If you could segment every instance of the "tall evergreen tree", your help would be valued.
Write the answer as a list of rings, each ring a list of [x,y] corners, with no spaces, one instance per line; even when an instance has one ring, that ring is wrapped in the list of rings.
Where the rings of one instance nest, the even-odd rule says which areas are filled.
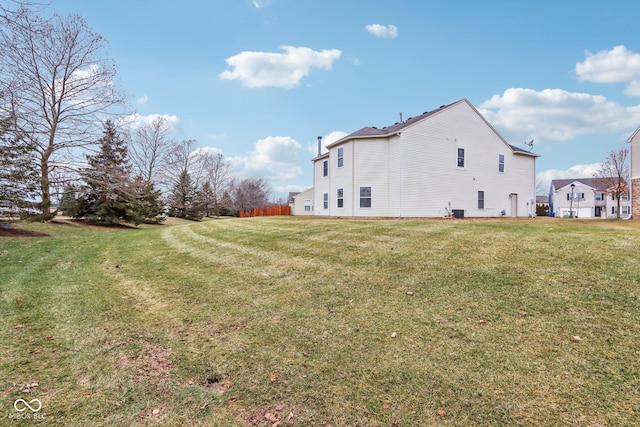
[[[144,180],[142,177],[138,176],[133,182],[133,186],[135,190],[135,196],[139,207],[138,212],[146,223],[159,223],[165,220],[164,209],[161,199],[161,194],[160,190],[156,190],[152,182]]]
[[[26,204],[27,200],[34,196],[38,185],[38,177],[36,172],[31,168],[31,164],[33,157],[31,150],[27,145],[16,138],[14,132],[10,132],[11,120],[0,120],[0,205],[11,208],[21,208]]]
[[[199,220],[203,217],[204,209],[200,193],[187,170],[183,170],[180,174],[178,179],[173,186],[170,193],[168,201],[171,215],[176,217],[195,220]]]
[[[118,133],[112,121],[108,120],[104,123],[103,137],[99,140],[100,148],[96,155],[87,156],[88,167],[82,171],[82,176],[88,187],[82,198],[86,211],[86,219],[93,221],[109,224],[117,224],[123,221],[138,224],[144,220],[139,212],[140,208],[136,196],[136,192],[130,177],[130,166],[127,159],[127,149],[126,142]]]
[[[215,215],[217,205],[217,201],[216,196],[210,184],[207,180],[202,186],[201,191],[201,199],[206,217],[210,217],[213,213]]]

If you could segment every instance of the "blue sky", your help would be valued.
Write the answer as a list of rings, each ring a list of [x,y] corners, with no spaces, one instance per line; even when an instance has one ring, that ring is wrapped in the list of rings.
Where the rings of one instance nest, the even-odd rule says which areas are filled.
[[[538,194],[545,194],[551,178],[590,177],[611,150],[622,146],[640,123],[640,38],[637,31],[640,2],[575,0],[556,1],[376,0],[211,0],[207,1],[127,0],[53,0],[47,10],[65,14],[71,12],[83,15],[89,26],[108,40],[108,54],[118,64],[118,83],[130,96],[130,107],[143,122],[159,115],[168,117],[175,139],[195,139],[203,147],[221,151],[233,165],[236,177],[261,176],[273,186],[272,199],[312,186],[312,159],[316,153],[317,136],[323,136],[327,143],[366,126],[386,126],[397,122],[401,111],[405,119],[466,97],[510,143],[525,148],[524,142],[535,139],[533,151],[541,155],[537,162]]]

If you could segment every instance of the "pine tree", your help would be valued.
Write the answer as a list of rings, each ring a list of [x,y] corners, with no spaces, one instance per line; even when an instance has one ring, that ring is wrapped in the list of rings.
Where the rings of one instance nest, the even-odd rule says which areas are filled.
[[[201,192],[201,197],[205,214],[206,217],[210,217],[213,212],[214,216],[217,209],[218,204],[216,195],[208,181],[202,185]]]
[[[152,182],[143,180],[143,178],[138,176],[134,181],[133,185],[135,189],[136,198],[139,206],[138,212],[143,219],[145,223],[151,223],[156,224],[165,220],[164,209],[161,200],[161,192],[155,189]]]
[[[103,136],[99,141],[100,149],[96,155],[86,157],[89,167],[82,171],[82,176],[88,187],[82,198],[86,211],[86,219],[93,221],[108,224],[118,224],[122,221],[138,224],[144,220],[140,213],[140,206],[136,198],[136,192],[129,175],[130,171],[130,166],[127,159],[127,149],[126,142],[121,138],[112,122],[108,120],[104,125]]]
[[[172,188],[169,197],[170,214],[176,217],[195,220],[199,220],[203,217],[204,211],[200,193],[186,170],[183,170],[178,179]]]
[[[0,120],[0,205],[12,209],[16,208],[20,209],[26,205],[28,199],[32,198],[35,194],[38,183],[37,174],[33,166],[33,158],[30,147],[22,140],[16,137],[14,132],[10,132],[11,128],[11,124],[10,120]]]
[[[232,198],[228,191],[224,191],[222,196],[218,205],[218,216],[228,216],[232,215],[233,207],[234,203]]]

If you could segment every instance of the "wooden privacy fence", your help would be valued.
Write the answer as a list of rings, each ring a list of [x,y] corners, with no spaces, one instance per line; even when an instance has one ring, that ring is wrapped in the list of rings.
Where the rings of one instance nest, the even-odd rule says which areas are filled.
[[[244,217],[270,216],[291,215],[291,207],[287,205],[281,206],[260,207],[249,210],[239,212],[239,217],[243,218]]]

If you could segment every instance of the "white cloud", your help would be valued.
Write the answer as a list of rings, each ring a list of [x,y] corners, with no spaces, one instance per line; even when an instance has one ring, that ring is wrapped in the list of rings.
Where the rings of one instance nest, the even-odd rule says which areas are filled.
[[[626,107],[609,100],[605,97],[583,93],[573,93],[558,89],[547,89],[540,91],[521,88],[509,88],[501,95],[496,95],[481,104],[479,110],[501,133],[508,140],[524,141],[534,138],[538,142],[566,141],[571,140],[580,135],[599,134],[629,134],[640,121],[640,106]]]
[[[322,138],[321,149],[321,153],[326,153],[327,151],[326,146],[330,144],[339,140],[348,135],[347,133],[340,131],[333,131],[327,135]],[[314,157],[318,155],[317,139],[316,142],[308,145],[307,149]]]
[[[398,33],[398,28],[394,25],[389,25],[387,26],[379,24],[373,24],[365,26],[365,30],[379,38],[389,38],[393,39],[397,37]]]
[[[214,155],[218,154],[222,154],[222,150],[216,147],[199,147],[190,155],[203,155],[209,153]]]
[[[271,2],[271,0],[252,0],[252,3],[255,8],[258,9],[268,6]]]
[[[589,51],[585,52],[586,57],[585,61],[577,63],[575,69],[576,74],[579,81],[586,81],[598,83],[628,83],[627,87],[624,91],[625,95],[636,96],[640,96],[640,55],[629,50],[624,46],[620,45],[615,47],[608,51],[601,51],[594,54]]]
[[[537,193],[541,195],[547,195],[552,180],[557,179],[586,178],[591,178],[597,173],[600,168],[600,163],[595,163],[593,164],[575,165],[565,170],[549,169],[551,170],[542,171],[536,174],[536,181]]]
[[[233,167],[234,175],[240,178],[256,177],[261,177],[268,181],[274,188],[283,188],[287,186],[289,181],[299,177],[302,173],[298,154],[301,149],[301,144],[291,137],[285,136],[271,136],[258,140],[254,145],[254,149],[245,155],[228,158]]]
[[[318,51],[305,47],[282,46],[283,53],[255,52],[245,51],[226,59],[227,64],[233,70],[226,70],[219,75],[220,78],[230,80],[239,80],[244,86],[252,88],[269,87],[292,88],[298,86],[301,80],[309,74],[311,70],[316,68],[330,70],[334,61],[339,60],[342,51],[334,49]]]
[[[146,94],[141,97],[137,98],[136,102],[141,105],[143,105],[147,103],[148,101],[148,97]]]
[[[174,115],[170,115],[152,114],[144,116],[137,113],[135,113],[125,117],[122,122],[127,125],[132,129],[137,129],[145,125],[151,125],[153,121],[160,117],[164,118],[169,126],[170,131],[175,132],[179,125],[180,121],[178,117]]]

